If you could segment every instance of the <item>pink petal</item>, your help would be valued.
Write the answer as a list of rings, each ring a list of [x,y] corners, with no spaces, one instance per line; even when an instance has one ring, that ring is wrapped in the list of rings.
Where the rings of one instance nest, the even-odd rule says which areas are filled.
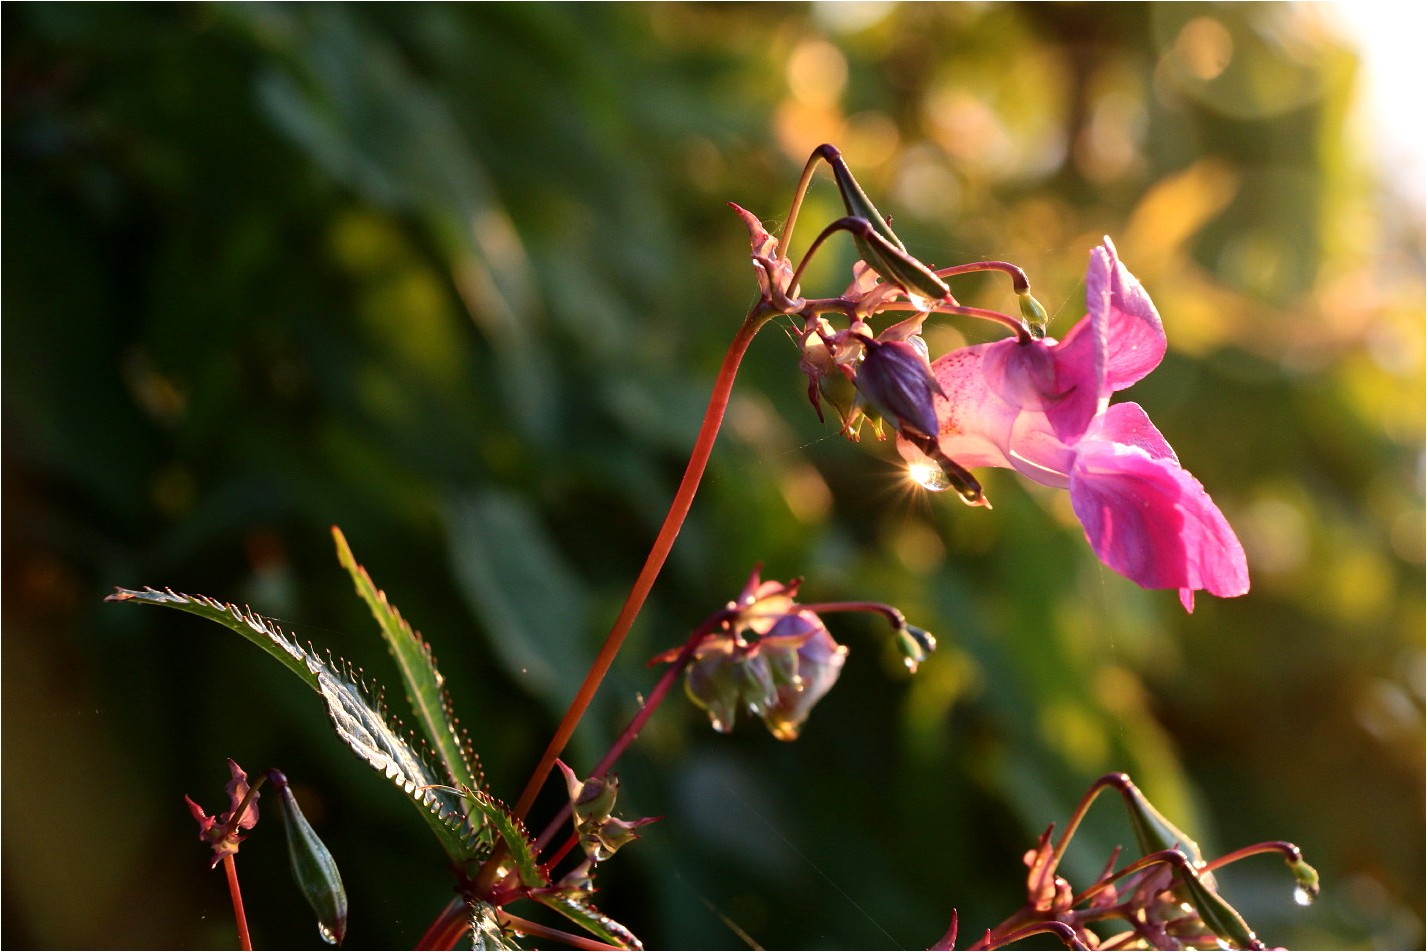
[[[1005,452],[1019,410],[989,389],[983,370],[983,362],[988,352],[1004,346],[1016,346],[1012,340],[960,348],[942,356],[932,363],[933,374],[944,395],[933,398],[938,421],[938,445],[944,454],[967,468],[1012,466]]]
[[[1092,250],[1086,278],[1087,307],[1092,320],[1105,322],[1107,347],[1102,396],[1124,389],[1141,379],[1159,365],[1166,351],[1167,343],[1162,322],[1151,300],[1140,283],[1119,261],[1113,242],[1106,236],[1101,247]]]
[[[1090,440],[1082,446],[1070,475],[1071,504],[1095,553],[1106,565],[1146,588],[1181,588],[1181,601],[1192,611],[1192,592],[1201,589],[1222,597],[1240,596],[1249,589],[1245,552],[1225,518],[1197,480],[1169,457],[1152,457],[1139,448]]]
[[[1178,464],[1177,455],[1140,406],[1132,402],[1111,405],[1097,420],[1087,439],[1135,447],[1142,450],[1152,458],[1166,458]]]

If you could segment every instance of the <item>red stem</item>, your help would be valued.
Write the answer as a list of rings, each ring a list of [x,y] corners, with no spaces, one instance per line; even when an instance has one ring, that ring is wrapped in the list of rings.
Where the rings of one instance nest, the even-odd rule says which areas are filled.
[[[224,866],[233,907],[234,916],[240,948],[249,952],[253,948],[246,919],[243,901],[237,875],[235,859],[234,854],[226,854],[223,859]]]
[[[1023,270],[1009,262],[1001,261],[982,261],[934,270],[937,275],[944,278],[964,274],[991,271],[999,271],[1005,273],[1011,277],[1014,291],[1018,293],[1028,292],[1030,287],[1029,282]]]
[[[709,460],[729,402],[738,367],[757,333],[778,311],[762,299],[750,309],[728,349],[722,363],[683,476],[656,538],[613,626],[518,799],[512,814],[519,819],[524,819],[609,670],[667,558],[687,516]],[[485,894],[494,886],[498,871],[508,852],[499,842],[476,876],[473,885],[476,895]],[[438,927],[439,921],[428,930],[428,936]]]
[[[604,756],[589,773],[589,777],[604,777],[638,734],[662,702],[674,682],[692,658],[698,646],[711,631],[725,623],[729,616],[728,612],[720,611],[702,624],[690,637],[673,662],[666,669],[638,711]],[[535,846],[537,853],[551,841],[570,814],[571,808],[567,802],[550,822],[536,841]],[[569,850],[565,849],[546,862],[552,866]]]
[[[468,905],[465,898],[459,896],[451,900],[448,904],[431,924],[415,946],[416,950],[449,950],[469,928],[470,922]]]

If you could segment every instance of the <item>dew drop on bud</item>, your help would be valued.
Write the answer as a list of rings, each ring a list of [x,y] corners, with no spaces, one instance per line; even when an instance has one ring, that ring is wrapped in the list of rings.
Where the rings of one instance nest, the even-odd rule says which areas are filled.
[[[1304,907],[1309,906],[1314,902],[1315,896],[1308,890],[1301,886],[1299,886],[1294,889],[1293,897],[1295,902],[1299,905]]]
[[[319,935],[324,942],[329,945],[337,945],[339,940],[335,933],[329,928],[325,924],[319,923],[318,928]]]
[[[942,492],[952,488],[952,483],[941,467],[929,460],[922,460],[908,464],[907,473],[909,478],[923,488],[931,492]]]

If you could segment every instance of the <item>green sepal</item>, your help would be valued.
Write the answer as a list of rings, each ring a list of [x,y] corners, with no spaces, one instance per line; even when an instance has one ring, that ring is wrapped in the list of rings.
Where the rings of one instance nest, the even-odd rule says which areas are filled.
[[[347,927],[348,901],[336,861],[302,812],[284,776],[279,771],[269,771],[268,776],[278,792],[294,878],[318,919],[319,935],[330,944],[341,944]]]

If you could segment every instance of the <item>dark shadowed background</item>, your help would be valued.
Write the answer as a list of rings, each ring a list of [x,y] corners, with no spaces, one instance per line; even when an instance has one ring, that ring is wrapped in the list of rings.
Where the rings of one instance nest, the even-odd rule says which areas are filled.
[[[1302,910],[1281,863],[1262,857],[1222,874],[1223,889],[1271,946],[1399,948],[1423,943],[1423,219],[1362,120],[1360,60],[1325,6],[1245,5],[4,5],[3,351],[3,944],[8,947],[233,947],[230,911],[181,796],[219,805],[227,758],[286,771],[347,875],[351,948],[411,946],[452,893],[439,850],[417,815],[334,738],[317,699],[252,646],[197,618],[100,601],[115,586],[161,585],[247,603],[396,688],[398,679],[331,549],[332,524],[434,648],[497,795],[512,801],[620,604],[673,491],[722,353],[755,292],[744,233],[727,200],[779,222],[809,150],[834,141],[915,255],[939,265],[990,257],[1021,264],[1062,332],[1082,313],[1086,254],[1108,232],[1164,314],[1171,353],[1133,393],[1237,527],[1250,557],[1253,592],[1184,614],[1172,592],[1143,592],[1096,562],[1062,493],[987,472],[993,513],[907,492],[886,445],[845,443],[810,412],[792,343],[772,326],[753,344],[703,490],[669,565],[569,757],[588,768],[654,680],[644,663],[733,596],[757,562],[775,579],[804,575],[808,597],[889,600],[942,639],[937,655],[909,678],[876,624],[838,616],[832,631],[853,650],[842,680],[791,746],[749,723],[725,738],[676,696],[622,764],[622,813],[667,816],[604,869],[599,904],[657,948],[777,948],[925,948],[959,908],[965,945],[1024,901],[1022,854],[1106,770],[1127,770],[1164,812],[1215,854],[1265,839],[1295,840],[1324,875],[1323,899]],[[258,946],[319,944],[271,820],[239,857]],[[1091,876],[1130,831],[1109,802],[1099,805],[1070,855],[1075,876]],[[835,242],[803,287],[832,294],[844,286],[852,250]],[[836,213],[837,191],[820,175],[803,214],[802,242]],[[932,351],[996,335],[990,325],[938,321]],[[966,303],[1014,308],[1004,280],[957,283]]]

